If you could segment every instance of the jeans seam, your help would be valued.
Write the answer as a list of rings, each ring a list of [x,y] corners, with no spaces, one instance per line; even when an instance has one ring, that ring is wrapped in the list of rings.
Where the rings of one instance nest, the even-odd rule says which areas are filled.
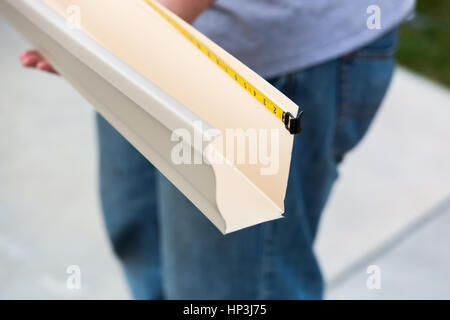
[[[344,119],[343,97],[343,93],[347,86],[347,77],[345,73],[345,67],[343,59],[337,59],[337,72],[336,81],[338,81],[336,93],[337,117],[333,141],[333,157],[335,158],[340,155],[340,151],[338,145],[337,146],[338,140],[338,133],[342,126],[342,123]]]

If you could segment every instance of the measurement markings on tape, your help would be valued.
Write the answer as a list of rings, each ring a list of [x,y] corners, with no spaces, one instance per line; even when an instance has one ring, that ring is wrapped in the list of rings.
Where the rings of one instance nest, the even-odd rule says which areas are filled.
[[[279,119],[283,122],[285,126],[291,134],[296,134],[301,132],[301,119],[303,115],[302,111],[296,119],[290,112],[286,112],[283,110],[270,99],[268,98],[259,90],[239,74],[222,59],[212,51],[174,19],[161,8],[161,5],[157,4],[152,0],[142,0],[153,9],[171,25],[177,30],[206,56],[217,65],[243,88],[257,100],[267,109]]]

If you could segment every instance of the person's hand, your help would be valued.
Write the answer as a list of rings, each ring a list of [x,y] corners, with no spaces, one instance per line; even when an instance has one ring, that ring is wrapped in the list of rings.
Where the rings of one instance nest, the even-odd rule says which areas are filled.
[[[33,50],[28,50],[30,51],[26,51],[20,55],[20,59],[23,66],[26,67],[30,68],[34,68],[51,73],[55,74],[59,74],[58,73],[37,51]]]

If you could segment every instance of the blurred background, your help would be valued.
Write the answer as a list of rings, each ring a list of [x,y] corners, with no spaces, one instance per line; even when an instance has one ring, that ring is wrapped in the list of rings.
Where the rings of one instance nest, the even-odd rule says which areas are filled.
[[[390,90],[371,130],[364,140],[346,159],[340,170],[340,176],[324,214],[316,247],[327,283],[327,299],[450,299],[450,106],[450,0],[418,1],[417,15],[401,27],[398,55],[399,64]],[[64,80],[54,76],[22,69],[17,56],[29,46],[0,18],[0,192],[0,299],[129,299],[130,295],[119,266],[112,254],[101,218],[97,189],[97,167],[96,140],[93,109]],[[68,290],[66,283],[68,278],[67,267],[78,265],[81,271],[81,290]],[[374,289],[367,286],[369,266],[376,266],[380,273],[380,288]]]

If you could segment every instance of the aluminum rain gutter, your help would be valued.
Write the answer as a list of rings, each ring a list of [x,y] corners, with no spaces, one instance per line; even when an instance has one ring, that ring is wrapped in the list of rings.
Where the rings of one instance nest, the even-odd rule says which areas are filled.
[[[170,158],[172,148],[179,142],[170,140],[174,129],[184,128],[192,134],[196,133],[201,135],[204,141],[211,141],[219,135],[210,133],[214,128],[183,105],[106,49],[82,31],[68,27],[67,22],[63,17],[41,1],[31,0],[0,0],[0,13],[47,59],[52,63],[55,67],[96,109],[111,124],[184,194],[223,234],[265,221],[282,217],[282,210],[271,202],[238,170],[231,165],[226,165],[219,168],[206,163],[195,165],[175,165]],[[223,175],[232,180],[232,184],[248,185],[244,194],[234,194],[229,184],[223,185],[217,182]],[[231,212],[228,204],[234,202],[243,203],[241,212]],[[203,153],[191,144],[192,153]],[[201,123],[201,127],[193,126],[194,122]]]

